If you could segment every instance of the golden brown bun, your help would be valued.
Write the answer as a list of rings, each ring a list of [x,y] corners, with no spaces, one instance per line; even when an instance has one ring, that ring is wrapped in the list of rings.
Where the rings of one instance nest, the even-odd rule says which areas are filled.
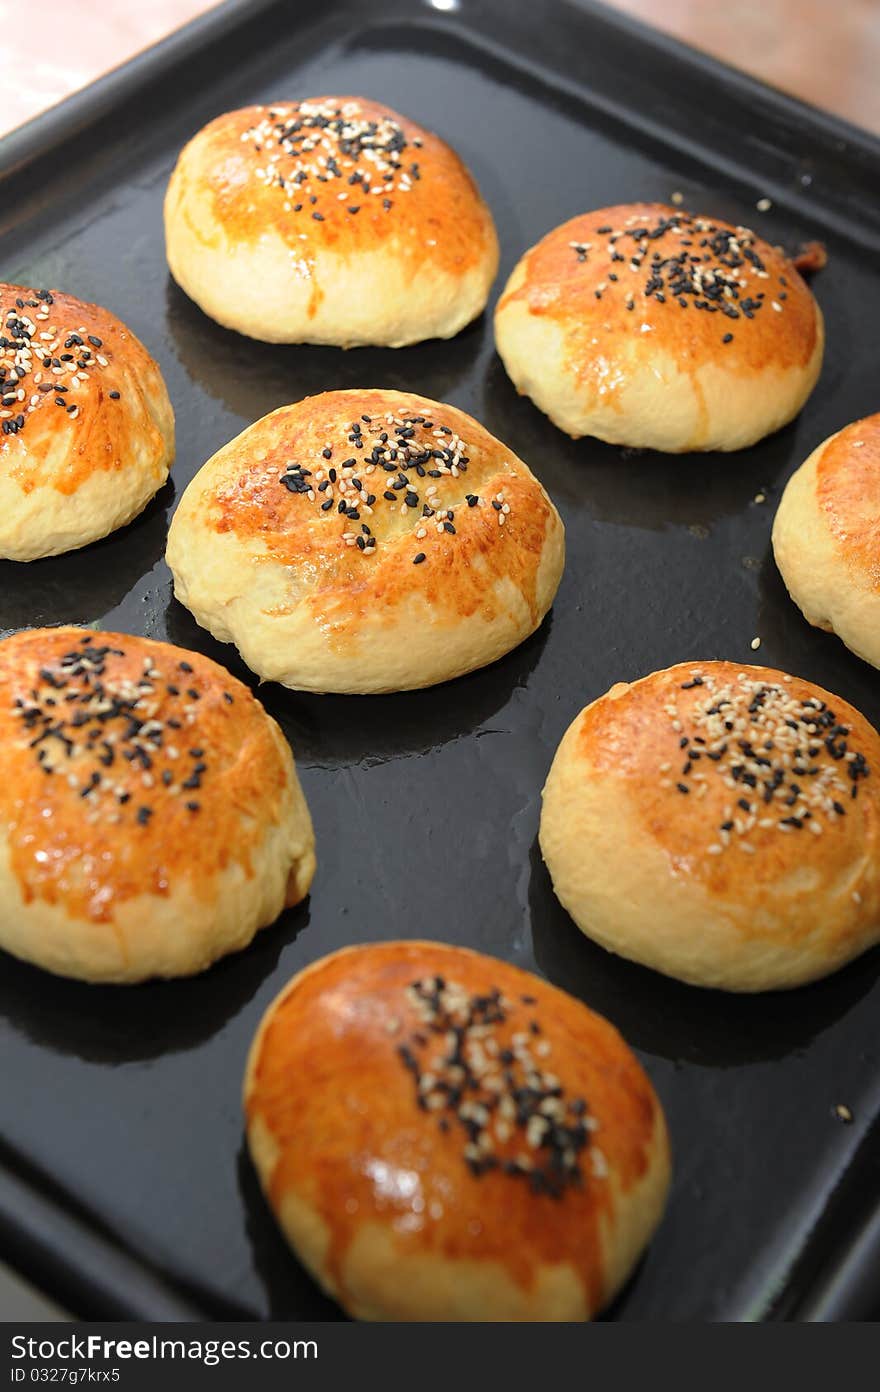
[[[201,130],[183,150],[169,185],[165,205],[167,256],[172,275],[201,308],[219,323],[255,338],[273,342],[399,346],[433,337],[450,338],[482,311],[498,266],[498,243],[491,215],[466,167],[442,140],[377,102],[355,97],[326,97],[307,102],[255,106],[223,115]]]
[[[880,736],[850,704],[806,681],[770,669],[722,662],[675,665],[632,684],[619,684],[579,714],[559,745],[544,791],[540,843],[557,895],[583,932],[608,949],[693,984],[739,992],[793,987],[830,973],[880,940],[880,853],[878,820]]]
[[[658,204],[627,204],[579,216],[550,232],[516,265],[498,305],[495,321],[497,349],[515,386],[572,437],[590,435],[612,443],[671,452],[742,449],[787,423],[799,412],[820,375],[824,340],[822,313],[794,265],[782,253],[746,230]]]
[[[848,426],[822,443],[788,481],[773,525],[773,544],[776,560],[790,594],[811,624],[837,634],[849,648],[874,666],[880,668],[880,413]]]
[[[248,1142],[264,1191],[290,1244],[323,1288],[358,1319],[454,1321],[583,1320],[607,1304],[626,1279],[660,1220],[668,1188],[670,1163],[665,1118],[649,1081],[617,1030],[579,1002],[518,968],[470,951],[429,942],[392,942],[338,951],[297,975],[268,1009],[251,1049],[244,1088]]]
[[[554,599],[564,564],[564,533],[556,510],[528,468],[479,424],[456,408],[409,393],[374,390],[326,392],[271,413],[224,447],[201,469],[184,494],[170,527],[167,554],[178,597],[217,639],[234,642],[249,666],[261,676],[297,689],[357,693],[425,687],[489,664],[536,630]]]
[[[71,628],[26,630],[0,642],[0,948],[57,974],[93,981],[127,982],[197,973],[225,954],[247,946],[257,930],[307,893],[314,871],[314,838],[289,749],[278,727],[244,685],[202,655],[139,637]]]
[[[109,311],[62,293],[0,283],[0,400],[0,558],[27,561],[79,548],[132,521],[166,480],[174,453],[174,416],[160,370],[139,340]]]

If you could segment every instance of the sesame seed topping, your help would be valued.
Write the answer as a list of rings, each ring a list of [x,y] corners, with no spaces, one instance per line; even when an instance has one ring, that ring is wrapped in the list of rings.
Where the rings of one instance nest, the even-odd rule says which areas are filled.
[[[857,797],[860,782],[871,773],[863,753],[849,747],[850,728],[840,723],[835,712],[818,697],[797,698],[783,685],[739,673],[733,681],[722,681],[703,671],[680,685],[681,691],[704,688],[685,714],[674,699],[665,708],[678,745],[687,756],[677,788],[682,794],[707,788],[707,775],[718,778],[731,793],[731,801],[718,827],[719,838],[708,843],[709,854],[721,854],[731,844],[753,852],[747,839],[754,827],[790,834],[809,829],[815,836],[847,815],[846,803]]]
[[[600,226],[594,235],[607,239],[604,248],[611,261],[640,278],[643,300],[710,313],[719,313],[731,320],[752,320],[768,302],[776,312],[783,312],[784,291],[768,301],[765,291],[751,284],[771,279],[758,247],[758,238],[747,228],[722,226],[706,218],[678,211],[658,214],[631,214],[619,227]],[[600,300],[617,286],[621,276],[616,272],[594,286],[594,295]],[[581,241],[567,243],[580,263],[588,260],[594,244]],[[619,284],[627,310],[636,307],[631,285]],[[725,344],[732,342],[734,335],[727,333],[720,340]],[[681,203],[681,194],[672,197],[674,203]],[[784,277],[778,276],[780,285],[785,286]]]
[[[258,451],[248,483],[254,502],[275,506],[276,489],[314,509],[315,521],[326,519],[336,529],[340,520],[339,545],[347,555],[374,558],[383,543],[381,526],[378,539],[363,519],[394,514],[389,530],[391,542],[408,534],[437,546],[439,538],[459,538],[465,511],[486,505],[478,493],[460,492],[471,461],[471,446],[451,427],[415,410],[408,412],[390,412],[341,425],[333,439],[320,438],[312,454],[271,459],[266,451]],[[501,527],[512,518],[511,506],[502,489],[491,502]],[[219,493],[221,500],[240,496],[241,480],[236,480]],[[430,553],[423,549],[412,558],[420,565]],[[411,519],[412,533],[399,521],[402,517]],[[351,523],[361,523],[361,539]],[[326,468],[331,457],[339,461],[334,467]],[[429,530],[425,523],[432,518],[434,524]],[[475,516],[472,525],[482,526]]]
[[[305,206],[324,205],[311,211],[312,219],[321,222],[334,206],[350,216],[359,214],[364,196],[380,195],[385,212],[394,206],[389,194],[410,191],[421,176],[419,162],[410,160],[408,152],[422,146],[422,138],[409,136],[398,121],[389,116],[369,117],[355,99],[341,104],[331,101],[274,105],[261,120],[243,132],[240,140],[254,151],[253,177],[269,188],[277,190],[285,211],[300,214]]]
[[[95,354],[92,348],[103,346],[100,339],[64,323],[55,297],[47,290],[5,286],[0,293],[0,427],[4,436],[15,436],[24,429],[30,416],[49,402],[62,407],[71,421],[81,418],[81,402],[69,398],[86,390],[92,371],[108,367],[108,360]],[[51,381],[43,380],[45,373],[51,374]]]
[[[552,1043],[541,1036],[539,1021],[526,1015],[523,1003],[508,1001],[497,988],[470,996],[459,984],[437,976],[411,982],[405,994],[410,1013],[415,1015],[415,1028],[395,1047],[400,1062],[412,1078],[415,1104],[423,1113],[437,1113],[440,1133],[449,1134],[452,1127],[461,1138],[461,1158],[476,1178],[493,1172],[527,1182],[533,1194],[560,1198],[567,1187],[584,1183],[579,1160],[597,1126],[584,1099],[568,1097],[559,1079],[536,1062],[551,1055]]]
[[[75,648],[45,662],[34,685],[14,699],[13,713],[21,723],[22,740],[45,775],[61,775],[70,791],[88,804],[90,821],[105,818],[119,822],[118,808],[130,804],[133,794],[144,788],[162,790],[165,798],[177,797],[175,777],[167,762],[180,754],[166,739],[167,730],[181,727],[172,710],[182,698],[177,687],[166,682],[151,657],[145,658],[139,679],[131,675],[124,650],[97,641],[99,635],[86,635]],[[189,750],[192,766],[179,785],[187,790],[199,788],[208,769],[201,747]],[[147,828],[156,811],[155,805],[139,803],[131,808],[136,825]],[[186,803],[189,810],[198,810],[199,803]]]

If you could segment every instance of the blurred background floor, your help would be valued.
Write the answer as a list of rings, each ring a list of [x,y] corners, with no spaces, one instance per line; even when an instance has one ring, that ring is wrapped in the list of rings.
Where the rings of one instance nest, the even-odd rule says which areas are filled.
[[[880,134],[880,3],[876,0],[725,0],[609,0],[612,8],[620,9],[793,95]]]
[[[880,3],[876,0],[706,0],[609,0],[613,8],[620,9],[799,97],[880,134]],[[211,0],[127,0],[115,4],[73,0],[52,8],[51,23],[40,24],[38,44],[29,25],[21,21],[21,0],[0,0],[0,55],[3,61],[4,85],[0,134],[17,126],[211,7]],[[468,0],[437,0],[437,8],[449,9]],[[381,15],[382,0],[375,0],[374,14]]]

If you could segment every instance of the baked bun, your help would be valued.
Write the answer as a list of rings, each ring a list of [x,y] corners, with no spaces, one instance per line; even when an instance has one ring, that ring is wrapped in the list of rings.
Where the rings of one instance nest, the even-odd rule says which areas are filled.
[[[249,666],[261,676],[300,690],[365,693],[425,687],[489,664],[535,631],[553,601],[564,563],[563,526],[553,505],[527,467],[474,420],[455,408],[409,393],[374,390],[327,392],[266,415],[213,456],[188,485],[171,524],[167,553],[178,597],[217,639],[234,642]]]
[[[200,131],[181,152],[164,201],[167,254],[171,274],[191,298],[217,322],[254,338],[272,342],[397,347],[433,337],[450,338],[483,311],[498,265],[498,245],[492,217],[466,167],[442,140],[377,102],[355,97],[324,97],[317,100],[249,107],[220,116]]]
[[[800,411],[820,373],[824,341],[823,319],[817,304],[792,262],[749,230],[656,204],[633,204],[608,208],[574,218],[549,233],[518,262],[495,312],[497,349],[516,388],[573,438],[588,435],[616,444],[674,452],[741,449],[782,427]]]
[[[773,544],[776,560],[791,597],[811,624],[837,634],[849,648],[876,667],[880,667],[880,413],[843,428],[820,445],[788,481],[773,526]]]
[[[855,708],[811,683],[770,669],[720,662],[675,665],[630,685],[620,683],[578,715],[559,745],[544,791],[539,841],[556,893],[583,932],[609,950],[695,985],[750,992],[798,986],[832,972],[880,940],[880,845],[878,841],[880,737]]]
[[[246,687],[204,656],[144,638],[72,628],[26,630],[0,642],[0,948],[59,975],[97,982],[128,982],[192,974],[250,942],[257,930],[307,893],[314,871],[313,833],[289,748],[276,725]]]
[[[664,1207],[671,1163],[662,1108],[638,1062],[614,1027],[579,1002],[523,970],[468,950],[427,942],[392,942],[342,950],[313,964],[293,979],[268,1009],[250,1052],[244,1088],[248,1143],[263,1189],[290,1244],[321,1286],[358,1319],[399,1321],[570,1321],[590,1318],[618,1292],[653,1233]]]
[[[60,292],[0,284],[0,559],[28,561],[77,549],[106,535],[135,518],[166,480],[174,453],[174,415],[159,368],[139,340],[109,311]]]

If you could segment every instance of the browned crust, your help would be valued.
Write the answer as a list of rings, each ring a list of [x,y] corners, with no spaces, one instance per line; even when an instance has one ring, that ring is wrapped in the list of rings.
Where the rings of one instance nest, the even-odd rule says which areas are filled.
[[[60,627],[24,631],[0,642],[0,833],[8,843],[11,865],[25,903],[40,900],[63,907],[71,917],[110,923],[122,902],[143,894],[166,896],[184,881],[198,898],[215,892],[218,874],[236,862],[251,874],[251,857],[269,825],[279,820],[290,775],[290,762],[275,726],[246,687],[205,656],[140,637]],[[163,733],[158,744],[139,736],[150,763],[128,758],[136,742],[126,736],[127,714],[73,725],[83,704],[66,699],[101,684],[111,700],[125,684],[141,681],[147,659],[157,670],[148,704]],[[86,648],[109,648],[102,671],[89,682],[71,677],[61,658]],[[61,736],[76,742],[72,758]],[[65,721],[61,735],[43,733]],[[46,775],[39,754],[56,770]],[[140,809],[149,808],[150,817],[139,821]],[[35,719],[26,714],[37,706],[42,713]],[[101,782],[85,793],[96,775]],[[108,764],[107,740],[114,756]]]
[[[273,111],[288,112],[298,104],[285,102],[246,108],[221,115],[201,130],[183,153],[175,178],[203,182],[211,195],[215,217],[227,243],[254,243],[269,227],[306,261],[325,250],[346,258],[380,247],[392,247],[415,276],[427,266],[460,273],[484,258],[495,245],[494,223],[471,175],[454,151],[441,139],[383,104],[360,97],[333,96],[312,99],[310,106],[355,104],[366,119],[389,118],[401,127],[407,140],[405,167],[418,166],[418,174],[406,192],[392,192],[387,201],[383,196],[367,195],[346,180],[349,167],[342,152],[337,156],[346,178],[325,183],[309,178],[290,194],[255,177],[255,171],[266,164],[267,153],[241,137]],[[279,157],[279,170],[293,169],[293,161]],[[193,233],[203,240],[208,233],[192,224]],[[350,205],[359,208],[356,216],[347,212]],[[185,182],[174,195],[184,196]]]
[[[849,566],[874,590],[880,590],[880,414],[875,414],[846,427],[825,444],[818,460],[816,474],[816,501],[821,513]]]
[[[9,310],[31,315],[36,328],[33,370],[20,383],[26,400],[7,407],[13,419],[24,411],[24,425],[18,433],[0,435],[0,465],[26,494],[38,486],[49,486],[68,496],[98,472],[108,475],[107,484],[112,488],[112,477],[130,464],[133,439],[142,455],[160,458],[168,451],[174,421],[159,367],[138,338],[108,310],[57,290],[51,290],[52,303],[37,300],[34,289],[0,282],[0,310],[5,325]],[[82,359],[82,347],[67,343],[71,334],[80,331],[90,358]],[[50,366],[44,366],[41,352],[51,353]],[[77,359],[88,362],[85,370],[77,371]],[[48,309],[48,318],[40,318],[38,307]],[[40,391],[48,384],[65,390]],[[52,341],[39,337],[54,330]],[[64,361],[62,354],[72,354],[73,361]],[[25,301],[24,309],[17,308],[17,300]],[[66,405],[56,404],[60,395]]]
[[[291,606],[305,601],[323,630],[339,641],[357,634],[367,617],[380,642],[382,627],[392,628],[400,611],[414,596],[429,596],[431,623],[450,627],[476,612],[489,621],[497,615],[503,602],[492,583],[503,576],[525,600],[536,624],[539,618],[536,584],[544,544],[559,519],[543,490],[524,465],[476,421],[455,408],[411,393],[352,390],[325,393],[272,413],[224,448],[222,476],[201,497],[202,522],[254,544],[271,560],[291,569]],[[466,473],[433,479],[409,473],[419,499],[417,507],[406,510],[401,489],[393,505],[382,496],[396,476],[379,468],[369,475],[358,466],[357,474],[376,499],[371,512],[360,510],[357,521],[338,514],[336,490],[332,507],[323,513],[319,502],[332,495],[317,493],[314,501],[281,485],[278,474],[290,460],[325,475],[355,456],[360,467],[364,456],[350,441],[350,426],[364,415],[382,419],[388,414],[420,416],[456,431],[467,447]],[[377,544],[373,555],[343,541],[344,533],[362,535],[366,524]],[[505,525],[499,525],[499,512],[490,505],[469,507],[465,495],[497,500],[504,495]],[[436,487],[434,517],[422,517],[430,486]],[[442,519],[452,510],[454,531],[445,530]],[[418,539],[413,528],[422,522],[427,536]],[[420,552],[427,558],[423,564],[413,564]]]
[[[814,298],[790,260],[778,249],[757,238],[753,244],[766,272],[766,280],[749,261],[737,272],[746,282],[740,296],[763,300],[763,307],[751,317],[727,318],[723,313],[696,309],[694,296],[685,296],[685,307],[668,290],[662,302],[646,291],[655,251],[663,258],[706,254],[699,239],[706,234],[685,225],[646,242],[647,252],[638,270],[631,270],[630,258],[637,244],[627,233],[638,227],[656,228],[660,219],[682,219],[682,210],[660,204],[635,203],[610,207],[575,217],[550,232],[523,258],[524,280],[500,300],[499,313],[510,303],[523,303],[532,315],[549,317],[565,328],[569,363],[578,374],[597,372],[634,333],[642,336],[646,350],[668,353],[683,371],[694,371],[707,362],[721,362],[727,371],[751,377],[770,366],[783,369],[807,366],[815,351],[820,328]],[[719,219],[710,219],[713,228],[734,232],[738,229]],[[582,260],[571,243],[590,246]],[[611,246],[608,229],[625,235]],[[611,259],[616,251],[623,260]]]
[[[430,943],[383,943],[332,955],[298,976],[268,1014],[251,1059],[246,1100],[248,1122],[268,1127],[278,1158],[264,1182],[276,1211],[292,1193],[317,1211],[330,1233],[327,1271],[345,1300],[344,1259],[361,1224],[375,1222],[389,1226],[401,1255],[426,1252],[448,1260],[469,1259],[500,1263],[512,1280],[528,1291],[542,1266],[570,1265],[583,1282],[589,1310],[600,1304],[606,1288],[602,1228],[614,1225],[615,1205],[645,1179],[662,1125],[659,1103],[642,1069],[614,1028],[579,1002],[520,969],[467,950]],[[583,1183],[568,1185],[559,1197],[533,1192],[528,1182],[495,1169],[475,1176],[463,1157],[464,1135],[454,1120],[444,1130],[437,1114],[417,1107],[414,1080],[397,1053],[401,1044],[424,1028],[406,993],[414,981],[437,975],[477,996],[498,988],[512,1005],[506,1024],[497,1027],[500,1046],[522,1030],[548,1047],[546,1060],[569,1097],[583,1097],[600,1126],[593,1136],[613,1179],[592,1176],[589,1147],[582,1155]],[[381,1182],[386,1172],[416,1174],[418,1191]],[[529,1033],[534,1020],[541,1034]]]
[[[832,897],[840,885],[840,911],[848,923],[853,917],[847,886],[847,871],[868,867],[870,886],[860,885],[864,894],[877,892],[876,860],[880,826],[880,735],[851,704],[810,682],[768,668],[724,662],[694,662],[659,671],[625,688],[615,688],[580,714],[575,750],[583,762],[585,779],[601,775],[618,784],[629,809],[668,858],[673,873],[699,880],[717,903],[736,908],[743,933],[762,933],[760,914],[766,907],[768,888],[791,884],[791,911],[785,919],[792,942],[814,929],[815,912],[808,911],[816,886],[798,887],[796,872],[806,866]],[[800,767],[833,769],[842,776],[844,816],[821,816],[822,834],[812,835],[807,825],[780,830],[778,821],[798,810],[775,798],[771,805],[763,802],[763,787],[737,782],[729,786],[716,764],[700,753],[693,734],[706,734],[692,719],[697,706],[715,703],[708,686],[692,684],[713,677],[719,687],[735,683],[742,672],[752,681],[780,686],[797,702],[813,699],[826,703],[846,731],[846,751],[864,756],[871,774],[858,782],[858,797],[851,799],[847,757],[833,758],[826,744],[827,729],[808,745],[807,758],[788,767],[783,791],[788,797],[791,784],[810,790],[814,780],[795,771]],[[719,855],[708,851],[724,840],[719,829],[730,819],[744,822],[749,816],[738,804],[744,797],[759,819],[746,836],[754,852],[747,856],[737,847],[738,831],[730,831],[730,845]],[[755,735],[752,729],[744,735],[730,735],[735,757],[739,739]],[[759,747],[758,755],[778,760],[778,752]],[[700,795],[697,780],[705,774],[705,795]],[[824,926],[832,933],[831,917]],[[760,825],[765,816],[773,825]]]

